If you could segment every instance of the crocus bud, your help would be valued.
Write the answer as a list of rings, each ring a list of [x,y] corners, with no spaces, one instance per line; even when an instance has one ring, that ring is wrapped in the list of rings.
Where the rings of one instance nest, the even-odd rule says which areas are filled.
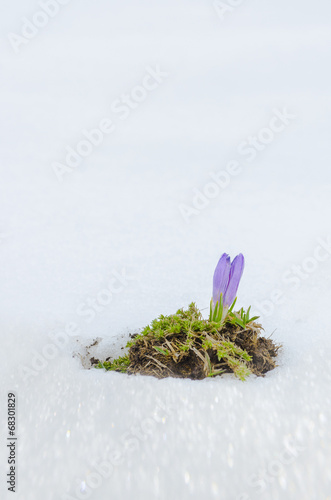
[[[225,310],[231,306],[236,297],[237,292],[240,280],[241,279],[244,267],[244,258],[242,254],[237,255],[231,263],[230,257],[228,254],[224,253],[221,257],[216,267],[213,280],[213,299],[214,307],[220,300],[221,293],[222,295],[223,306]]]
[[[244,267],[244,258],[242,254],[238,254],[232,262],[231,265],[229,280],[225,294],[223,300],[223,304],[225,308],[231,306],[236,297],[239,284],[243,273]]]
[[[213,299],[214,307],[220,300],[220,294],[224,297],[227,287],[229,280],[231,266],[231,262],[229,254],[224,253],[221,257],[217,265],[214,273],[213,282]]]

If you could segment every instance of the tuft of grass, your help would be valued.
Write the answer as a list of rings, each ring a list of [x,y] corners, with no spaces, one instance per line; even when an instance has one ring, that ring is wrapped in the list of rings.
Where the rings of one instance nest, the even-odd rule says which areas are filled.
[[[256,316],[250,317],[250,314],[251,306],[250,306],[247,311],[246,313],[242,307],[238,312],[233,312],[231,311],[228,316],[229,320],[232,324],[237,325],[244,329],[251,323],[255,322],[259,317],[260,316]]]
[[[245,312],[242,308],[238,312],[233,311],[234,303],[226,312],[220,300],[220,308],[208,319],[204,319],[195,303],[191,303],[186,310],[180,309],[174,314],[166,316],[161,315],[144,328],[141,333],[134,336],[127,344],[128,354],[110,362],[99,362],[96,368],[103,368],[108,371],[115,371],[132,374],[137,373],[163,378],[169,376],[196,379],[221,375],[225,373],[232,373],[242,381],[246,380],[252,373],[261,376],[276,365],[273,359],[277,354],[278,347],[270,339],[263,339],[259,338],[261,326],[254,322],[257,317],[250,317],[250,308]]]

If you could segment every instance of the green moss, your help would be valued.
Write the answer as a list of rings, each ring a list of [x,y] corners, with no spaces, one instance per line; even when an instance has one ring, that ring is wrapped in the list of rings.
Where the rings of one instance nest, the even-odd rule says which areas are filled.
[[[95,368],[100,369],[104,369],[107,371],[118,371],[124,373],[126,373],[130,363],[129,357],[127,354],[126,356],[120,357],[111,362],[112,361],[105,361],[103,362],[99,361],[99,362],[95,367]]]
[[[191,303],[189,306],[188,310],[180,309],[173,315],[166,316],[162,315],[157,319],[153,320],[150,326],[149,325],[144,328],[141,333],[135,336],[135,338],[127,343],[127,348],[131,347],[140,340],[145,337],[153,337],[159,339],[161,339],[169,335],[186,335],[188,340],[191,338],[193,333],[204,332],[217,333],[217,324],[203,319],[201,313],[197,308],[195,304]],[[188,342],[185,347],[189,346]]]

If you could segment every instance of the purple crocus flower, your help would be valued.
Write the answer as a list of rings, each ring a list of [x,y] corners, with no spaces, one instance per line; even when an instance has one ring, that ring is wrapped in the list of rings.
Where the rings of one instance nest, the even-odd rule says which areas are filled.
[[[231,306],[236,296],[239,284],[244,268],[244,258],[242,254],[237,255],[231,263],[230,257],[228,254],[224,253],[221,257],[216,267],[213,280],[213,299],[214,307],[218,301],[219,302],[221,293],[223,298],[223,307],[226,309]]]
[[[229,280],[231,265],[230,255],[223,253],[217,265],[214,273],[213,282],[213,302],[215,306],[220,299],[220,294],[224,297]]]

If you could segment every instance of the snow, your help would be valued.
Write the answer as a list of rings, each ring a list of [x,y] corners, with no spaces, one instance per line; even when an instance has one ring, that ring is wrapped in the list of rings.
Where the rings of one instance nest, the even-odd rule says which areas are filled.
[[[0,104],[2,121],[0,241],[1,323],[1,426],[7,437],[5,408],[8,390],[17,394],[18,467],[17,500],[109,499],[133,499],[326,500],[331,498],[330,330],[328,316],[331,294],[330,199],[331,191],[329,134],[330,118],[330,4],[280,0],[268,5],[253,0],[233,3],[222,21],[211,1],[121,2],[63,2],[57,13],[15,52],[6,35],[21,32],[24,16],[30,21],[42,9],[37,1],[17,0],[4,8],[0,18],[2,71]],[[99,352],[120,348],[124,339],[162,313],[168,314],[195,301],[202,310],[209,306],[213,270],[222,252],[245,254],[246,266],[238,296],[238,304],[261,313],[265,332],[284,345],[278,367],[261,380],[253,377],[244,383],[230,377],[199,381],[149,378],[85,370],[73,353],[99,336]],[[111,120],[115,128],[60,182],[54,171],[54,162],[64,163],[67,147],[73,148],[105,119]],[[166,74],[153,90],[136,91],[151,70],[159,71]],[[126,119],[113,108],[126,93],[138,96]],[[236,162],[225,188],[210,187],[212,171],[223,178],[230,162]],[[251,135],[261,138],[251,155],[240,153]],[[0,483],[0,498],[11,498],[3,472]],[[193,208],[196,189],[212,194]],[[186,221],[181,212],[183,204],[196,211]],[[279,113],[292,115],[286,123],[271,120]],[[1,463],[8,461],[4,438],[0,450]]]

